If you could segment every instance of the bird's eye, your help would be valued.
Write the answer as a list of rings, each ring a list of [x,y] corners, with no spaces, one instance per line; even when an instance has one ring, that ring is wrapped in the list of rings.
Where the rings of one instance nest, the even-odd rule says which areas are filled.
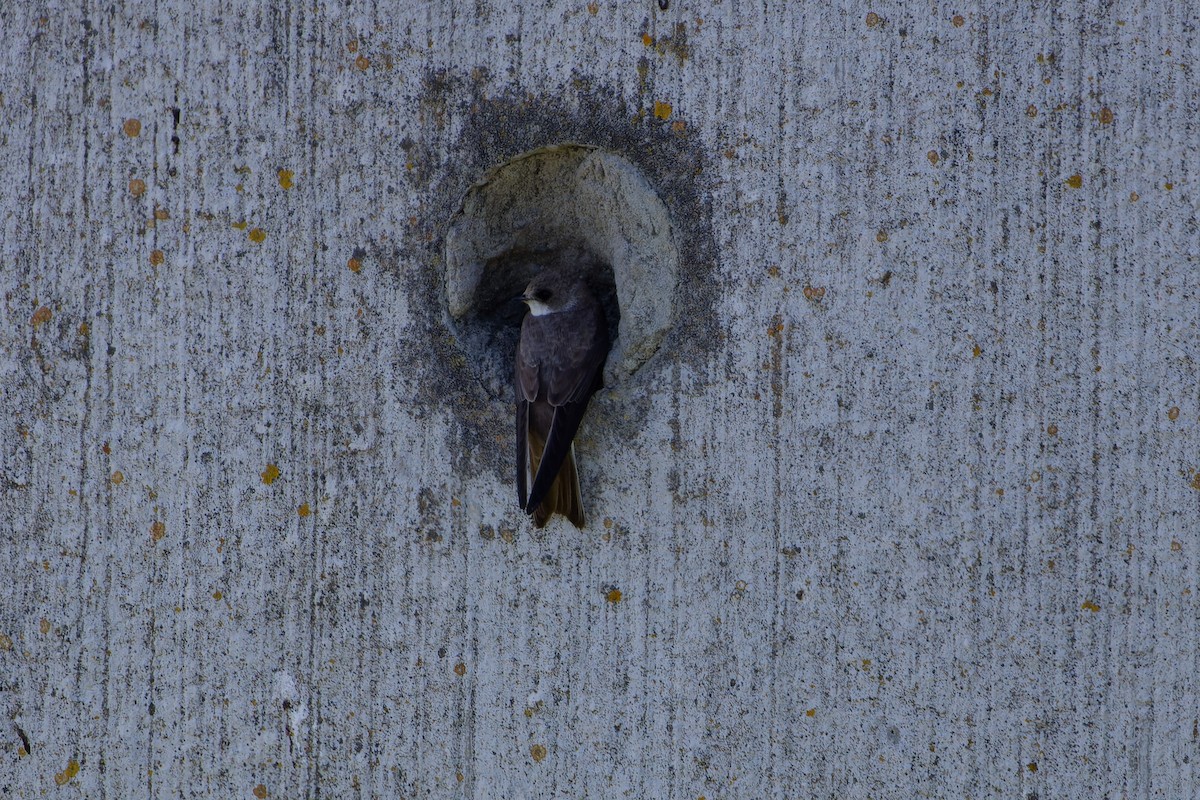
[[[543,303],[548,302],[552,295],[551,291],[547,289],[540,289],[534,292],[535,299]]]

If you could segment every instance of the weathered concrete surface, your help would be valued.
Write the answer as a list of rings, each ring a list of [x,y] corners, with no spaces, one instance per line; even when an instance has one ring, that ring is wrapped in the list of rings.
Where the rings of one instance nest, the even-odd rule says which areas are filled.
[[[0,392],[0,743],[0,793],[7,797],[819,797],[1187,798],[1200,783],[1200,434],[1196,162],[1200,38],[1188,3],[880,3],[875,5],[604,2],[385,4],[283,3],[273,10],[229,2],[92,3],[0,5]],[[532,531],[514,506],[510,409],[481,390],[450,335],[441,281],[445,227],[471,183],[508,157],[554,142],[589,142],[630,159],[659,188],[680,238],[680,327],[637,374],[597,398],[577,447],[592,529]]]

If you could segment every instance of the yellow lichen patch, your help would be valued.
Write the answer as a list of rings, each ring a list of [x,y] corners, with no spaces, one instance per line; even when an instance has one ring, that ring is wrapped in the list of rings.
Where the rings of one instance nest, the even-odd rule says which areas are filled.
[[[154,218],[159,221],[168,220],[170,217],[169,211],[164,208],[157,208],[154,212]]]
[[[276,464],[269,463],[260,475],[263,483],[270,486],[274,481],[280,477],[281,473]]]
[[[293,180],[294,176],[294,171],[280,168],[277,173],[278,182],[281,187],[286,190],[292,188],[294,184]]]
[[[805,713],[806,716],[811,718],[816,716],[816,708],[809,708]]]
[[[594,1],[587,4],[587,9],[589,13],[594,16],[598,13],[599,7],[599,3]]]
[[[215,590],[212,595],[213,599],[217,601],[222,600],[224,596],[222,591],[218,590]]]
[[[606,593],[605,598],[608,603],[615,605],[622,601],[622,592],[616,588],[612,588]]]
[[[648,47],[652,47],[654,44],[654,38],[647,33],[643,33],[641,38],[644,46]]]
[[[872,11],[867,14],[865,22],[868,27],[873,28],[879,26],[883,19],[876,13]]]
[[[312,513],[309,503],[302,503],[298,508],[298,515],[303,518],[309,517]]]
[[[1140,199],[1140,195],[1135,191],[1131,191],[1129,198],[1130,202],[1136,202]]]
[[[1046,429],[1046,433],[1050,436],[1057,436],[1058,432],[1058,427],[1054,424],[1049,424]]]
[[[35,329],[36,328],[52,319],[52,310],[47,306],[41,306],[35,311],[31,317],[31,323]]]
[[[131,179],[128,185],[128,189],[131,195],[135,198],[141,197],[146,192],[146,185],[144,181],[140,179]]]
[[[1083,181],[1081,174],[1076,173],[1069,177],[1065,183],[1072,189],[1078,189],[1082,187]]]
[[[465,663],[460,662],[455,665],[453,670],[456,675],[462,677],[466,672],[466,667]]]
[[[1032,118],[1036,118],[1038,114],[1038,110],[1037,106],[1033,104],[1029,104],[1027,107],[1025,112],[1028,117]]]
[[[56,774],[54,778],[56,785],[61,786],[65,785],[73,779],[78,773],[80,768],[78,762],[72,759],[64,770]]]
[[[982,354],[982,349],[978,344],[974,344],[972,352],[972,358],[979,358]]]
[[[117,470],[112,473],[110,480],[113,485],[119,485],[124,482],[125,477],[121,471]]]
[[[785,329],[785,325],[783,322],[776,320],[771,323],[767,328],[767,332],[770,337],[774,337],[781,333]]]
[[[357,52],[359,48],[359,42],[356,40],[350,40],[346,45],[348,52],[352,54]]]
[[[1200,490],[1200,470],[1196,473],[1195,473],[1189,485],[1192,489]]]
[[[1099,120],[1102,124],[1107,125],[1113,123],[1114,119],[1114,115],[1111,109],[1107,107],[1103,107],[1099,113]]]
[[[263,242],[266,237],[266,233],[263,229],[255,227],[249,231],[248,237],[252,242],[259,243]]]
[[[533,744],[530,749],[530,755],[535,762],[540,762],[546,758],[547,754],[547,748],[540,744]]]
[[[253,795],[260,800],[264,800],[268,795],[268,791],[264,784],[257,784],[252,791]]]
[[[1172,540],[1170,547],[1172,552],[1181,552],[1183,548],[1181,541],[1176,540]]]
[[[672,105],[669,103],[661,101],[655,101],[653,113],[656,118],[661,120],[665,120],[669,118],[673,110]]]
[[[370,60],[364,55],[360,55],[355,60],[355,66],[361,71],[366,71],[370,66]]]
[[[1173,190],[1174,186],[1175,185],[1171,182],[1165,182],[1164,185],[1164,189],[1168,191],[1169,191]]]
[[[49,621],[45,618],[41,618],[39,625],[39,630],[42,635],[45,635],[49,633],[51,626]]]
[[[678,133],[683,133],[686,129],[686,123],[682,120],[677,120],[672,123],[671,128],[673,132]]]
[[[927,157],[932,166],[933,165],[936,166],[940,159],[940,157],[937,151],[932,149],[927,152]]]
[[[1031,762],[1026,765],[1028,770],[1031,772],[1038,772],[1038,764],[1035,762]]]
[[[888,241],[889,235],[887,231],[882,229],[877,232],[875,239],[879,243],[884,243]]]
[[[1092,600],[1086,600],[1081,606],[1081,610],[1086,610],[1096,614],[1100,610],[1100,606]]]
[[[153,542],[157,542],[163,539],[166,534],[166,527],[164,522],[155,520],[150,527],[150,534]]]
[[[954,15],[951,21],[954,27],[962,27],[965,23],[965,18],[961,15]]]
[[[7,651],[11,650],[13,645],[11,637],[5,634],[0,634],[0,651]]]
[[[141,124],[139,119],[132,118],[125,121],[123,125],[123,130],[126,135],[131,138],[137,137],[141,131]]]
[[[150,264],[154,266],[158,266],[164,263],[165,259],[165,255],[161,249],[155,249],[150,253],[149,260]]]
[[[814,287],[810,285],[806,285],[803,290],[804,297],[809,301],[818,302],[823,298],[826,292],[825,287]]]
[[[248,222],[243,220],[231,224],[231,227],[238,230],[245,230],[248,226]]]
[[[1170,420],[1173,421],[1177,420],[1180,414],[1179,407],[1173,406],[1168,410],[1167,415]]]

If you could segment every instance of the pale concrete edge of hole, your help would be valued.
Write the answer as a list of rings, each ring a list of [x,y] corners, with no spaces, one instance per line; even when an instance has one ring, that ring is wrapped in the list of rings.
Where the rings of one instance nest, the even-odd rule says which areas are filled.
[[[642,171],[620,154],[584,144],[566,143],[530,150],[490,169],[468,189],[448,226],[445,248],[445,293],[450,326],[480,383],[493,396],[506,396],[510,385],[512,356],[523,307],[503,305],[522,290],[533,274],[544,268],[580,269],[594,285],[616,286],[612,302],[619,307],[619,324],[606,368],[605,385],[611,387],[630,377],[656,353],[673,321],[679,266],[679,253],[668,209]]]

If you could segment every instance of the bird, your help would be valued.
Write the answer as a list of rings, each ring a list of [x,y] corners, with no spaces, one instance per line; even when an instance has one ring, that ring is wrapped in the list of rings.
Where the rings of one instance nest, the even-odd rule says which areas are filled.
[[[542,528],[555,512],[567,518],[576,528],[583,528],[585,522],[573,442],[591,397],[603,387],[603,370],[610,346],[606,318],[600,302],[581,276],[558,270],[545,270],[536,276],[517,299],[529,308],[522,322],[515,360],[516,425],[517,443],[516,480],[520,508],[531,516],[535,527]]]

